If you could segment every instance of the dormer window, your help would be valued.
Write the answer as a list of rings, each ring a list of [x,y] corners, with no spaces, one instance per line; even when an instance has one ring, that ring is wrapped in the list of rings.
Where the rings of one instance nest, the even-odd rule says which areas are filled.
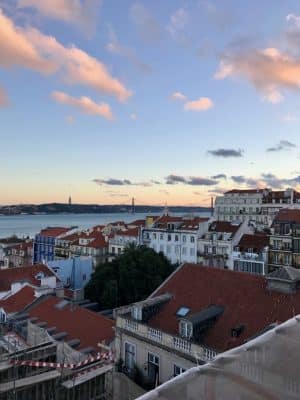
[[[137,320],[141,321],[142,319],[142,307],[138,306],[134,306],[132,310],[132,319],[133,317],[136,321]]]
[[[184,337],[185,338],[190,338],[192,337],[193,329],[192,324],[190,322],[184,321],[180,321],[179,326],[179,330],[180,336]]]

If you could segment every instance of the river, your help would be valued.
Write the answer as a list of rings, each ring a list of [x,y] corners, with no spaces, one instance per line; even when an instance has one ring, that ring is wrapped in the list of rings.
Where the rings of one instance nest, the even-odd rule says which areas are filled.
[[[4,216],[0,216],[0,238],[7,237],[7,236],[16,235],[20,237],[34,237],[34,235],[42,229],[51,226],[76,226],[80,229],[85,229],[97,225],[102,225],[112,222],[119,221],[130,222],[137,219],[144,219],[147,215],[151,215],[151,213],[137,213],[133,214],[129,213],[112,213],[106,214],[58,214],[36,215],[24,215]],[[209,212],[205,212],[194,214],[192,215],[205,216],[209,216]],[[170,215],[184,215],[186,214],[172,213]]]

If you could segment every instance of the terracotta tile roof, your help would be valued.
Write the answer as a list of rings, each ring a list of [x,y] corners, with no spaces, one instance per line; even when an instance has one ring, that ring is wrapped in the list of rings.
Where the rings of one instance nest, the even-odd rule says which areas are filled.
[[[179,229],[184,230],[198,230],[199,228],[199,224],[206,222],[210,219],[208,218],[194,217],[196,218],[188,219],[184,219],[184,220],[183,224],[179,227]]]
[[[4,309],[6,313],[13,313],[22,311],[25,307],[32,303],[36,298],[34,289],[30,286],[27,285],[13,295],[9,297],[4,300],[0,300],[0,308],[4,308]]]
[[[136,220],[129,223],[126,225],[133,226],[144,227],[146,223],[147,222],[143,219],[139,219],[141,220]]]
[[[27,251],[33,249],[33,241],[29,241],[27,242],[23,242],[9,247],[10,251],[13,250],[18,251],[16,252],[23,251]]]
[[[139,236],[140,229],[139,227],[135,227],[135,228],[128,229],[124,231],[118,231],[115,233],[115,237],[116,235],[120,236],[124,236],[137,237]]]
[[[265,247],[269,245],[269,239],[268,235],[264,234],[252,234],[254,235],[248,234],[244,234],[241,238],[239,243],[238,244],[239,250],[242,251],[246,251],[246,253],[248,249],[253,249],[254,252],[258,252],[262,251]]]
[[[39,233],[39,235],[49,237],[56,237],[61,235],[71,230],[71,228],[63,227],[48,227],[44,229]]]
[[[59,239],[65,241],[70,241],[70,242],[74,241],[80,237],[82,233],[83,232],[77,232],[70,234],[62,237],[62,238]]]
[[[0,269],[0,292],[7,291],[11,290],[11,285],[16,282],[25,281],[35,286],[40,286],[40,280],[36,279],[36,275],[41,272],[47,277],[56,276],[46,265],[40,264],[34,264],[36,265],[25,266],[13,268],[5,269]],[[56,277],[58,282],[60,280]]]
[[[287,295],[266,289],[266,279],[261,276],[221,269],[206,267],[194,264],[184,264],[154,295],[169,293],[173,295],[172,299],[162,307],[160,312],[149,320],[149,325],[173,334],[178,334],[178,319],[176,315],[177,310],[183,306],[190,308],[192,313],[196,313],[212,305],[224,306],[224,312],[207,332],[204,337],[204,344],[218,351],[222,351],[239,345],[251,337],[259,333],[270,324],[285,321],[295,315],[300,313],[300,290],[294,295]],[[238,338],[231,338],[231,329],[243,323],[245,328]]]
[[[99,351],[98,343],[104,340],[108,343],[114,339],[114,332],[113,328],[115,324],[113,320],[79,306],[73,306],[69,303],[62,307],[57,306],[60,302],[62,305],[64,300],[55,297],[48,297],[43,301],[33,306],[28,312],[31,317],[37,317],[39,322],[47,322],[48,328],[52,327],[56,327],[56,333],[61,332],[66,332],[67,336],[63,339],[66,341],[73,339],[80,339],[80,344],[79,348],[92,347],[97,351]]]
[[[240,225],[241,224],[231,224],[230,222],[224,221],[215,221],[210,225],[209,230],[210,231],[224,233],[234,233],[239,229]]]
[[[290,209],[284,208],[279,211],[275,217],[273,223],[280,222],[300,223],[300,209]]]
[[[95,239],[85,246],[86,247],[99,249],[100,248],[106,248],[108,247],[108,243],[106,241],[104,236],[98,233],[98,235]]]

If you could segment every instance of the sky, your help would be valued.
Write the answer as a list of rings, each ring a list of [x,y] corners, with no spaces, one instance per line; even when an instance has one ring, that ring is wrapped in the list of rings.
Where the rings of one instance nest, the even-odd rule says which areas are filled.
[[[232,188],[268,187],[279,190],[289,187],[300,189],[300,96],[300,0],[270,0],[245,2],[234,0],[0,0],[0,204],[67,202],[70,195],[73,203],[130,204],[133,196],[136,204],[205,206],[210,204],[210,199]]]

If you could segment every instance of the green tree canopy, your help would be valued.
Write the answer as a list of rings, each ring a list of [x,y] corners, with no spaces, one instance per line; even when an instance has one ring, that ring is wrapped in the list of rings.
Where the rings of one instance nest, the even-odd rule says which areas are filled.
[[[85,296],[91,300],[99,303],[101,309],[113,308],[139,301],[144,299],[148,296],[172,273],[175,268],[162,253],[157,253],[152,249],[145,246],[137,246],[131,243],[121,255],[112,261],[98,265],[85,289]]]

